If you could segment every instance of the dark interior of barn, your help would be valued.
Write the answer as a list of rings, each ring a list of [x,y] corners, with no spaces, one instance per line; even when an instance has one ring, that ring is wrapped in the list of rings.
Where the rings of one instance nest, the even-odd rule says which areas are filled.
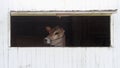
[[[110,45],[110,16],[65,16],[61,17],[55,16],[11,16],[11,47],[50,47],[50,45],[48,45],[44,44],[43,40],[48,34],[48,33],[45,29],[46,26],[49,26],[54,27],[58,25],[64,28],[65,32],[66,40],[66,47],[109,47]]]

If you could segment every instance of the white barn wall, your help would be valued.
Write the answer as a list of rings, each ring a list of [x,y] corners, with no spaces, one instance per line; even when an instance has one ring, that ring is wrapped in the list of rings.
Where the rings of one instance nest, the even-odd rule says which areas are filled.
[[[120,6],[117,1],[113,0],[0,0],[0,23],[0,68],[119,68],[120,66],[120,52],[119,54],[120,48],[120,22]],[[61,47],[55,48],[49,48],[41,47],[43,48],[37,47],[27,47],[23,48],[17,47],[19,48],[10,47],[10,11],[31,11],[50,10],[107,10],[110,9],[118,9],[118,11],[114,14],[111,17],[111,22],[112,26],[111,30],[112,36],[112,47],[89,47],[81,47],[67,48],[69,47],[63,48],[59,48]]]
[[[100,9],[98,10],[103,9],[111,9],[116,8],[117,4],[116,6],[116,1],[112,0],[14,0],[10,1],[10,9],[13,10],[28,10],[32,11],[33,9],[33,11],[38,10],[74,10],[72,9],[77,10],[89,10],[93,9],[91,10],[98,9],[96,10]]]
[[[0,0],[0,67],[3,68],[8,68],[8,54],[9,56],[8,51],[8,47],[9,43],[8,36],[9,38],[8,25],[8,21],[9,23],[8,18],[8,5],[7,0]]]

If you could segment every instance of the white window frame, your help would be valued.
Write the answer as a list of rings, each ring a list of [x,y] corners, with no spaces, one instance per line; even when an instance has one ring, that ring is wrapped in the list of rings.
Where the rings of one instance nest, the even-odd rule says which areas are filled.
[[[57,11],[58,10],[53,10],[43,11],[45,10],[41,11],[10,11],[10,17],[13,16],[110,16],[110,46],[108,47],[113,47],[114,43],[114,13],[118,10],[116,9],[112,10],[63,10],[65,11],[61,10]],[[11,27],[10,29],[11,25],[9,28],[10,31],[9,36],[9,47],[12,48],[17,48],[15,47],[11,47],[11,34],[10,36],[11,32]],[[84,48],[90,48],[88,47],[81,47]],[[20,48],[24,48],[24,47],[18,47]],[[26,47],[25,48],[29,48],[30,47]],[[38,47],[36,48],[40,48],[42,47]],[[32,48],[34,48],[33,46]],[[10,22],[11,24],[11,21]]]

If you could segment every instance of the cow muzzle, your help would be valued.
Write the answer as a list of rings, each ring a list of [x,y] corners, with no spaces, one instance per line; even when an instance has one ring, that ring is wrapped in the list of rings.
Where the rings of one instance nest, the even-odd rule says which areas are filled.
[[[51,42],[51,41],[47,36],[45,39],[44,37],[44,41],[46,44],[50,44]]]

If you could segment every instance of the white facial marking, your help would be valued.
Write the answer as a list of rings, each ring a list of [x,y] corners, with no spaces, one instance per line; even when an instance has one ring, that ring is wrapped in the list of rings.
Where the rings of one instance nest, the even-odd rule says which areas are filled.
[[[50,39],[46,37],[45,39],[47,40],[46,43],[49,44],[50,44]]]

